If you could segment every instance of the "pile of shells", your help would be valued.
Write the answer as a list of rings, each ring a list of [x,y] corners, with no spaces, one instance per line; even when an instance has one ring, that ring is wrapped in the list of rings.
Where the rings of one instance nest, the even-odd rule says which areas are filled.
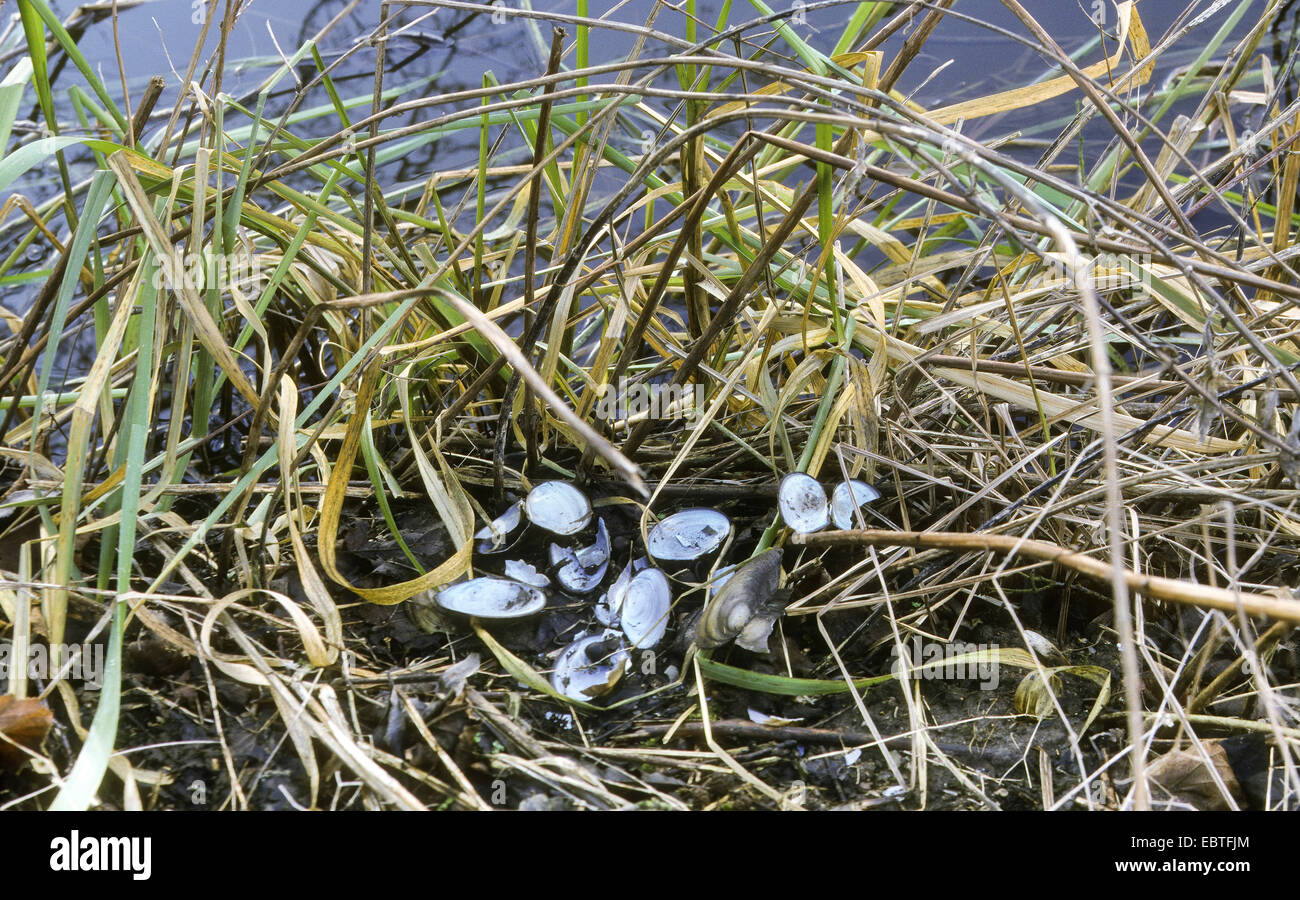
[[[595,515],[588,497],[573,485],[559,481],[543,481],[475,534],[476,568],[499,571],[449,585],[432,596],[440,611],[477,619],[486,625],[538,615],[555,594],[591,603],[591,613],[600,627],[571,641],[557,656],[550,682],[557,692],[574,700],[590,701],[611,693],[632,667],[632,651],[649,651],[661,645],[669,628],[675,583],[704,588],[705,604],[684,623],[684,638],[699,649],[713,649],[731,642],[753,652],[766,652],[769,636],[786,605],[780,592],[782,551],[772,548],[738,564],[720,568],[707,584],[701,584],[726,550],[734,529],[727,515],[709,508],[686,508],[662,519],[649,531],[642,556],[634,553],[599,596],[611,570],[613,544],[604,519]],[[834,521],[838,528],[853,527],[861,517],[858,508],[880,496],[865,482],[849,481],[836,486],[831,501],[815,478],[798,473],[785,477],[779,489],[779,507],[783,521],[797,532],[815,531]],[[542,571],[526,559],[546,560]]]

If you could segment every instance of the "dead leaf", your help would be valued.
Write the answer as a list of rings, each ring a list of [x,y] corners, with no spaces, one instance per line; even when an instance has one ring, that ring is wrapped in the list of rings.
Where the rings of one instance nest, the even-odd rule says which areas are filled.
[[[0,769],[15,771],[30,758],[20,747],[34,751],[38,750],[52,726],[54,716],[42,701],[33,699],[19,699],[12,695],[0,695]]]
[[[1084,679],[1097,684],[1100,690],[1080,731],[1081,734],[1088,729],[1109,701],[1111,676],[1109,671],[1101,667],[1081,665],[1054,666],[1043,670],[1048,675],[1048,683],[1044,683],[1038,671],[1029,672],[1017,687],[1014,699],[1015,708],[1022,714],[1033,715],[1041,719],[1052,715],[1055,710],[1052,697],[1059,692],[1061,685],[1059,674],[1066,674]]]
[[[1173,750],[1151,762],[1147,770],[1150,781],[1162,788],[1170,795],[1201,810],[1227,810],[1231,808],[1213,777],[1210,767],[1200,753],[1193,750]],[[1218,741],[1204,742],[1204,748],[1213,768],[1238,806],[1243,805],[1243,795],[1223,747]]]
[[[1060,678],[1049,669],[1047,685],[1037,671],[1029,672],[1018,685],[1013,700],[1016,710],[1023,714],[1032,715],[1040,719],[1046,718],[1052,715],[1055,708],[1051,697],[1061,689]]]

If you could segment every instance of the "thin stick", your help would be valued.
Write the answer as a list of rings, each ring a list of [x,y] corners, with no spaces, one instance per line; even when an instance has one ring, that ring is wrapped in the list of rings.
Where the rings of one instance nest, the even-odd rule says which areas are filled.
[[[1005,535],[992,535],[979,533],[895,531],[866,529],[791,536],[791,542],[799,546],[822,547],[855,544],[874,546],[907,546],[916,548],[979,551],[1022,555],[1055,563],[1099,580],[1109,580],[1112,570],[1111,564],[1050,542]],[[1260,594],[1230,591],[1184,580],[1140,574],[1123,567],[1121,574],[1128,589],[1152,598],[1235,614],[1239,604],[1247,614],[1300,624],[1300,602]]]

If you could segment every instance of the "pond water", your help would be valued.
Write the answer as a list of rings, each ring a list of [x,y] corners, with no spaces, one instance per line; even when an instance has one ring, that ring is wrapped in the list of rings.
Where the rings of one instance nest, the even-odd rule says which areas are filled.
[[[1047,66],[1034,50],[993,29],[1024,35],[1024,29],[999,0],[961,0],[937,29],[899,86],[908,92],[949,60],[952,64],[915,97],[924,105],[947,103],[1048,75]],[[445,90],[479,85],[483,73],[491,70],[504,82],[537,74],[545,66],[545,49],[512,18],[453,9],[416,6],[395,15],[408,29],[392,46],[390,60],[419,57],[407,64],[416,72],[442,73],[438,85]],[[261,65],[292,51],[349,5],[345,0],[296,3],[256,1],[248,4],[231,36],[226,56],[234,63],[227,73],[226,89],[234,94],[255,87],[266,74]],[[193,21],[201,9],[200,0],[155,0],[122,11],[118,31],[128,83],[140,86],[152,75],[182,72],[202,27]],[[1097,27],[1091,16],[1101,3],[1060,0],[1025,0],[1024,7],[1051,31],[1060,46],[1071,52],[1096,41]],[[784,3],[772,0],[771,9],[804,6],[797,33],[815,47],[828,52],[857,4]],[[380,18],[380,0],[363,0],[324,40],[325,48],[339,48],[374,28]],[[1211,7],[1208,3],[1190,4],[1185,0],[1144,0],[1139,11],[1154,40],[1191,6],[1197,13]],[[655,0],[630,0],[622,3],[589,3],[589,14],[624,23],[643,24],[656,5]],[[80,46],[93,63],[116,69],[112,26],[104,21],[90,29]],[[630,34],[606,30],[592,46],[592,62],[624,58],[636,39]],[[698,37],[706,36],[724,5],[723,0],[698,0]],[[657,30],[683,37],[686,16],[670,6],[658,13]],[[730,21],[734,26],[761,15],[748,2],[732,0]],[[539,12],[574,13],[574,0],[539,0],[530,7]],[[1199,30],[1208,37],[1236,3],[1214,12]],[[883,44],[886,59],[893,58],[908,31]],[[76,5],[64,0],[51,5],[63,15]],[[1114,27],[1114,11],[1103,12],[1103,26]],[[209,34],[206,50],[216,49],[216,36]],[[1249,5],[1263,10],[1266,0],[1248,0]],[[363,65],[356,69],[356,75],[374,74]],[[1194,46],[1198,32],[1182,48]],[[1180,64],[1167,58],[1161,65]],[[1249,12],[1242,21],[1252,24]]]
[[[385,69],[385,87],[409,86],[403,99],[481,87],[486,76],[503,83],[529,79],[545,71],[549,23],[504,14],[522,0],[499,0],[498,14],[461,8],[394,5]],[[961,0],[937,28],[896,86],[926,109],[1048,79],[1058,74],[1028,43],[1016,40],[1027,32],[999,0]],[[202,29],[203,0],[148,0],[121,10],[117,30],[107,18],[88,27],[79,47],[119,97],[118,58],[130,96],[137,100],[151,76],[162,75],[168,85],[145,134],[146,140],[161,133]],[[345,0],[299,3],[252,0],[230,34],[220,89],[251,107],[261,87],[285,58],[349,6]],[[1151,85],[1157,85],[1191,63],[1200,47],[1240,4],[1144,0],[1139,10],[1154,44],[1168,29],[1206,13],[1205,21],[1159,60]],[[977,140],[1019,134],[1020,138],[1002,149],[1032,163],[1080,105],[1079,92],[1075,91],[1030,109],[982,118],[969,123],[965,131]],[[1103,8],[1103,27],[1115,29],[1115,8],[1091,1],[1024,0],[1024,5],[1082,65],[1095,62],[1114,50],[1111,40],[1103,47],[1092,15]],[[407,185],[418,192],[430,172],[472,165],[477,155],[477,135],[471,130],[421,146],[390,163],[380,176],[385,185]],[[830,52],[857,2],[795,3],[773,0],[773,9],[792,8],[796,33],[821,51]],[[588,12],[616,23],[642,25],[658,8],[655,29],[684,39],[688,31],[684,11],[649,0],[603,3],[592,0]],[[367,47],[347,58],[332,75],[341,96],[358,100],[355,119],[368,111],[375,73],[375,51]],[[379,0],[362,0],[320,42],[321,55],[330,63],[379,23]],[[697,0],[697,40],[709,34],[725,7],[732,27],[763,15],[750,0]],[[1114,136],[1099,115],[1059,161],[1068,165],[1097,159]],[[591,63],[624,60],[637,42],[630,31],[593,30]],[[52,163],[33,170],[7,188],[37,203],[52,196],[59,183]],[[39,281],[13,282],[0,291],[0,303],[20,315],[39,286]],[[29,226],[25,218],[11,212],[0,226],[0,253],[5,253]],[[69,65],[60,72],[55,88],[69,123],[75,121],[67,90],[82,79]],[[294,129],[303,137],[328,135],[338,127],[332,110]],[[295,84],[286,77],[269,96],[267,115],[272,119],[289,102]],[[1259,48],[1280,71],[1288,45],[1276,34]],[[914,21],[880,46],[888,65],[916,26]],[[535,0],[532,10],[574,14],[577,0]],[[770,25],[747,31],[747,54],[773,41]],[[49,266],[53,248],[37,241],[27,256],[36,267]],[[1248,0],[1238,33],[1256,22],[1266,0]],[[206,60],[218,49],[217,28],[212,27],[199,59]],[[18,118],[40,119],[29,90]],[[90,172],[89,158],[74,157],[74,181]],[[76,4],[63,0],[51,4],[61,19],[71,14]],[[306,80],[317,73],[309,58],[294,74]],[[430,114],[422,109],[389,126],[411,124]],[[318,88],[302,107],[329,102]],[[657,56],[667,45],[650,43],[642,55]],[[1194,96],[1175,105],[1173,113],[1197,103]],[[512,147],[517,162],[528,148]],[[1239,131],[1260,124],[1243,119]],[[677,87],[670,72],[662,83]],[[1293,31],[1298,10],[1286,23]],[[13,141],[25,139],[17,127]],[[634,143],[635,133],[620,136]]]
[[[405,84],[424,77],[435,79],[426,91],[448,92],[480,87],[489,72],[503,83],[527,79],[545,70],[547,23],[460,9],[393,5],[395,37],[389,42],[386,84]],[[1030,45],[1014,40],[1026,30],[999,0],[961,0],[937,28],[897,86],[927,109],[1042,80],[1057,74]],[[236,97],[250,98],[277,64],[349,5],[346,0],[293,3],[255,0],[247,5],[229,39],[222,89]],[[122,11],[117,33],[128,88],[137,98],[150,77],[161,74],[169,84],[159,108],[174,98],[202,27],[203,0],[151,0]],[[1145,0],[1138,8],[1153,42],[1174,24],[1209,10],[1213,14],[1159,61],[1153,84],[1191,62],[1196,51],[1239,4],[1190,3],[1186,0]],[[1080,63],[1102,59],[1095,14],[1113,31],[1116,16],[1110,3],[1025,0],[1024,5]],[[1073,92],[1033,110],[983,118],[967,130],[976,138],[1020,130],[1026,138],[1050,139],[1078,106],[1079,93]],[[796,8],[796,32],[819,50],[829,52],[858,4],[772,1],[771,9]],[[681,38],[686,35],[686,15],[654,0],[603,3],[592,0],[588,14],[641,26],[659,5],[655,29]],[[373,31],[382,12],[379,0],[362,0],[322,41],[322,55],[330,62],[357,37]],[[697,38],[709,34],[725,5],[732,26],[761,17],[758,9],[745,0],[697,0]],[[91,63],[106,72],[116,72],[118,55],[111,22],[103,21],[90,27],[79,44]],[[336,75],[341,95],[369,95],[374,74],[374,52],[368,49],[356,54]],[[637,39],[630,33],[604,29],[591,41],[591,63],[625,59]],[[1108,134],[1100,120],[1085,134],[1084,157],[1099,153]],[[537,0],[530,7],[538,12],[575,13],[576,0]],[[893,58],[912,29],[909,25],[881,46],[886,62]],[[203,59],[218,48],[215,26],[206,40]],[[64,16],[76,5],[65,0],[51,5]],[[1243,31],[1258,19],[1247,11],[1238,30]],[[429,156],[409,160],[412,165],[429,166],[434,160]],[[502,9],[520,5],[519,0],[497,0]],[[1247,0],[1247,5],[1263,10],[1266,0]],[[1281,46],[1273,48],[1275,66],[1281,64]],[[753,34],[771,34],[764,26]]]

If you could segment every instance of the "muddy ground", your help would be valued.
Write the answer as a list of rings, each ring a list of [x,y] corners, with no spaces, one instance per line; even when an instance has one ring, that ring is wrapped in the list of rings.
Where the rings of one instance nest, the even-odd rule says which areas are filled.
[[[341,699],[358,743],[376,747],[408,789],[433,808],[470,805],[441,793],[452,763],[486,806],[505,808],[611,807],[873,809],[1040,809],[1047,805],[1116,807],[1127,788],[1127,765],[1104,766],[1126,747],[1120,669],[1108,598],[1090,583],[1065,578],[1049,566],[1000,578],[1003,598],[985,582],[961,593],[941,589],[953,575],[950,556],[888,569],[890,591],[912,598],[894,603],[906,646],[920,655],[952,635],[949,649],[1025,648],[1021,628],[1051,642],[1037,648],[1044,665],[1088,666],[1109,675],[1109,699],[1075,744],[1102,688],[1095,680],[1065,676],[1052,685],[1070,724],[1068,732],[1055,713],[1039,719],[1015,695],[1027,671],[1007,665],[947,667],[911,680],[912,712],[897,678],[861,691],[867,724],[852,693],[787,697],[706,681],[713,737],[740,766],[781,795],[780,804],[740,779],[705,745],[693,672],[678,686],[603,712],[579,712],[522,684],[505,672],[466,622],[444,616],[430,633],[418,626],[413,603],[377,607],[338,587],[349,664],[304,675],[328,683]],[[309,800],[308,779],[268,690],[236,681],[182,653],[136,621],[126,635],[123,704],[117,744],[138,769],[159,774],[159,784],[141,786],[143,806],[160,809],[299,808]],[[849,599],[876,602],[810,616],[799,603],[782,619],[764,655],[729,646],[713,652],[714,660],[753,672],[826,680],[842,679],[828,641],[855,679],[891,673],[898,659],[894,631],[863,549],[812,553],[789,545],[782,559],[792,599],[807,598],[856,565],[864,581]],[[416,574],[371,503],[352,500],[340,539],[340,569],[358,587],[394,583]],[[584,598],[555,594],[542,616],[492,631],[501,644],[545,676],[566,643],[597,627],[591,611],[598,592]],[[700,602],[698,591],[678,594],[668,635],[655,651],[635,655],[632,671],[602,703],[615,704],[669,684],[683,665],[682,624]],[[771,520],[771,489],[761,487],[712,499],[734,522],[730,561],[746,558]],[[443,528],[422,502],[394,501],[394,510],[408,546],[421,561],[434,566],[451,550]],[[1263,737],[1225,734],[1244,806],[1262,806],[1269,775]],[[1146,632],[1172,671],[1199,619],[1194,610],[1146,605]],[[613,537],[612,579],[639,545],[637,506],[598,486],[592,493]],[[319,807],[356,809],[369,804],[351,772],[323,752]],[[0,803],[38,808],[47,777],[29,768],[0,775]],[[297,648],[270,622],[245,616],[240,625],[264,646],[291,660]],[[65,773],[78,747],[55,700],[56,724],[45,751]],[[1295,683],[1296,642],[1291,637],[1272,658],[1274,683]],[[102,611],[84,600],[74,610],[68,641],[79,641]],[[464,684],[448,684],[443,672],[476,654],[480,663]],[[403,711],[403,697],[411,700],[443,754],[436,753]],[[304,594],[295,574],[270,573],[270,586],[298,599]],[[1255,713],[1248,697],[1217,704],[1218,715],[1249,718]],[[121,804],[121,784],[110,774],[100,795],[105,808]],[[1207,662],[1202,685],[1236,657],[1227,647]],[[97,694],[78,689],[83,723],[93,716]],[[930,746],[921,746],[912,732],[914,714],[927,724]],[[519,553],[545,569],[539,545],[524,543]],[[1176,747],[1172,721],[1151,755]],[[1149,677],[1144,708],[1159,707],[1158,685]],[[1173,793],[1167,803],[1197,806],[1196,795]],[[888,522],[898,511],[885,500],[873,512]],[[165,620],[183,631],[178,612],[162,609]],[[666,513],[691,501],[677,498],[659,506]],[[238,652],[218,635],[214,650]]]

